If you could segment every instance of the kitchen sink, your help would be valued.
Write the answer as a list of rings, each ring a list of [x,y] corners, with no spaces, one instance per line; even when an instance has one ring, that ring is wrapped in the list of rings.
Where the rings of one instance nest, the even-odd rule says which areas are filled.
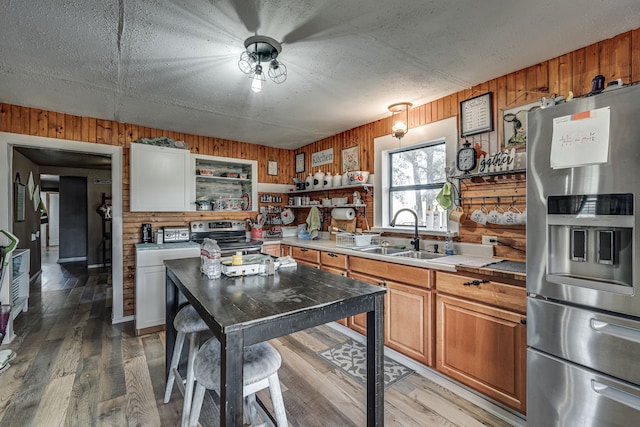
[[[413,250],[407,251],[406,250],[390,254],[390,255],[398,257],[403,257],[415,259],[425,260],[439,258],[445,256],[444,254],[434,253],[423,251],[417,251]]]
[[[354,250],[366,253],[384,255],[393,255],[404,252],[407,252],[406,249],[395,248],[391,247],[364,247],[362,248],[353,248]]]

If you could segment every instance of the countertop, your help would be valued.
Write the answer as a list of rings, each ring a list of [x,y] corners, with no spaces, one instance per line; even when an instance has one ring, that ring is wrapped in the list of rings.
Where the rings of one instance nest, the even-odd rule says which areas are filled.
[[[440,262],[433,260],[423,260],[362,252],[351,248],[337,247],[335,241],[326,239],[314,240],[301,240],[295,237],[290,238],[264,239],[265,244],[284,244],[288,245],[338,253],[400,264],[408,265],[442,271],[468,273],[477,274],[508,281],[520,286],[524,286],[526,279],[526,273],[518,271],[506,271],[488,265],[480,267],[477,265],[496,263],[503,260],[498,258],[476,257],[471,256],[467,257],[453,256],[454,258],[445,256],[439,259]],[[454,262],[462,258],[462,262],[468,261],[468,265]],[[446,263],[452,261],[455,263]]]
[[[179,242],[158,244],[154,243],[139,243],[135,244],[136,251],[157,250],[167,250],[171,249],[192,248],[199,248],[200,246],[198,243],[189,241],[187,242]]]

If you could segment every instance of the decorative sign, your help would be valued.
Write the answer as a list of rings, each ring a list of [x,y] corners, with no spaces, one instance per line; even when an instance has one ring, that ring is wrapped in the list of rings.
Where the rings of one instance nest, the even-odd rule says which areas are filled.
[[[490,132],[493,130],[492,97],[492,91],[482,95],[472,98],[460,102],[460,114],[461,136],[464,137],[481,133]]]
[[[321,165],[333,163],[333,147],[319,152],[312,153],[312,162],[311,167],[316,167]]]
[[[485,156],[481,156],[478,165],[477,174],[485,173],[504,172],[514,170],[516,159],[516,152],[515,147],[495,154],[490,154]]]
[[[610,106],[593,110],[585,111],[570,115],[554,118],[551,145],[550,166],[555,169],[577,167],[608,162],[609,144],[610,114]]]

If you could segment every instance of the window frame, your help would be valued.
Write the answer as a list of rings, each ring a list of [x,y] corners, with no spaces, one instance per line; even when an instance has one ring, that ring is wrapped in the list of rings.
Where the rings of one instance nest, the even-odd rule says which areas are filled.
[[[446,169],[447,165],[446,158],[446,154],[447,146],[444,138],[434,140],[405,146],[387,150],[383,153],[387,158],[387,167],[386,181],[384,184],[386,191],[386,216],[387,220],[385,226],[389,226],[389,223],[395,214],[392,211],[392,197],[394,192],[403,191],[434,190],[438,190],[442,188],[447,181],[446,176]],[[395,154],[411,151],[421,150],[427,148],[436,146],[443,146],[445,153],[445,161],[443,167],[444,181],[435,183],[423,184],[416,184],[401,186],[393,186],[392,183],[393,172],[392,157]],[[425,231],[433,231],[427,229],[426,225],[419,225],[417,229]],[[397,226],[398,229],[408,228],[406,226]]]

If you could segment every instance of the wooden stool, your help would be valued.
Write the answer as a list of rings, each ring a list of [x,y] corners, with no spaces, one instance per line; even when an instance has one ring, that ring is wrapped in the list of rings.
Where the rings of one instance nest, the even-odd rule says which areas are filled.
[[[171,396],[173,387],[176,377],[179,379],[178,386],[184,397],[185,407],[190,408],[193,392],[193,387],[184,387],[180,373],[178,371],[178,366],[186,336],[189,336],[189,349],[187,369],[187,378],[192,374],[194,361],[199,345],[199,333],[209,330],[208,326],[200,316],[192,305],[187,305],[181,309],[175,317],[173,322],[177,333],[170,369],[167,381],[164,399],[164,403],[169,403]],[[188,420],[183,418],[183,425]]]
[[[263,411],[256,402],[255,393],[268,387],[272,402],[278,427],[288,427],[288,424],[277,371],[281,365],[281,356],[275,348],[266,342],[250,345],[244,349],[243,380],[243,392],[245,417],[250,420],[253,427],[261,425],[256,412]],[[220,343],[214,337],[202,345],[196,356],[193,371],[193,377],[187,379],[187,387],[195,381],[195,392],[189,418],[189,426],[197,426],[206,389],[213,390],[219,394],[220,356]],[[263,415],[264,420],[269,418]]]

